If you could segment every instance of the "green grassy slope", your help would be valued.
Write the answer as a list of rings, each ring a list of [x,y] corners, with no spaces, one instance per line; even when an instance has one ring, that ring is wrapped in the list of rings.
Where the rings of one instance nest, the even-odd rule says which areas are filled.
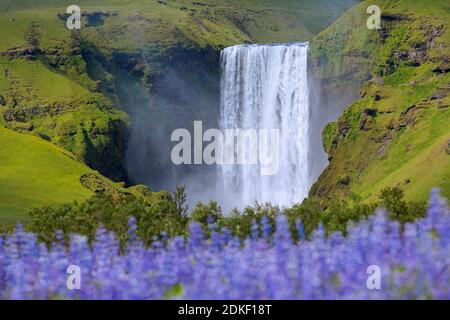
[[[381,189],[398,185],[404,189],[407,198],[425,200],[430,189],[435,186],[441,187],[445,196],[450,196],[450,85],[449,65],[450,55],[450,6],[448,2],[437,0],[424,2],[408,0],[404,1],[378,1],[366,2],[348,12],[328,29],[319,35],[312,48],[312,55],[325,63],[315,65],[315,74],[333,84],[339,80],[343,83],[362,83],[361,99],[346,109],[338,121],[330,124],[324,130],[324,146],[331,160],[328,167],[314,186],[311,193],[325,197],[351,197],[355,199],[372,200],[376,199]],[[369,4],[377,4],[383,9],[382,31],[370,31],[365,26],[366,19],[365,10]]]
[[[50,206],[57,206],[75,201],[82,202],[97,193],[106,194],[113,197],[129,197],[142,198],[151,203],[167,198],[167,192],[151,192],[147,187],[139,185],[124,189],[123,183],[115,183],[104,177],[76,159],[74,155],[51,143],[37,137],[27,134],[18,133],[0,126],[0,224],[13,224],[18,221],[26,223],[29,218],[28,214],[31,209]]]
[[[109,42],[114,37],[115,46],[128,50],[156,43],[165,44],[175,41],[179,41],[181,37],[185,37],[201,45],[221,46],[249,41],[264,42],[277,42],[297,40],[307,40],[330,24],[346,9],[358,2],[357,0],[348,0],[336,2],[331,0],[280,0],[276,1],[266,0],[204,0],[200,1],[180,0],[130,0],[126,1],[112,0],[81,0],[76,3],[87,13],[97,12],[108,13],[100,24],[105,26],[97,29],[98,36]],[[46,42],[65,36],[56,23],[56,13],[63,13],[66,7],[74,3],[67,0],[16,0],[1,2],[0,9],[9,18],[14,15],[16,23],[20,28],[13,27],[5,21],[2,26],[13,33],[2,46],[7,47],[20,45],[22,40],[21,33],[26,26],[21,22],[25,17],[37,20],[47,20],[53,28],[46,30]]]
[[[26,219],[28,210],[36,207],[61,204],[75,200],[83,200],[94,194],[80,183],[80,177],[85,174],[94,173],[91,169],[77,161],[72,155],[48,142],[33,136],[18,133],[0,127],[0,223],[14,222],[18,219]]]

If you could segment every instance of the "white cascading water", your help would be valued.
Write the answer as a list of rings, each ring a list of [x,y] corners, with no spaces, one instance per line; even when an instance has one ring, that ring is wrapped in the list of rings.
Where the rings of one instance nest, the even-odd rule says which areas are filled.
[[[269,202],[281,206],[288,206],[302,201],[307,195],[311,186],[309,174],[309,122],[310,112],[307,77],[307,61],[308,43],[293,43],[291,44],[261,45],[244,45],[229,47],[223,50],[221,56],[222,77],[221,82],[221,107],[220,124],[222,132],[228,129],[238,128],[245,129],[279,129],[279,169],[277,174],[269,176],[261,176],[259,165],[218,165],[220,189],[225,193],[226,202],[234,208],[252,204],[255,200],[261,203]]]

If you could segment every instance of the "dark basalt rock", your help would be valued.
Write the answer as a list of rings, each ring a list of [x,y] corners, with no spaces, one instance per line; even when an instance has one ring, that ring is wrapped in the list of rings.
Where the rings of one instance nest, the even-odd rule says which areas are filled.
[[[0,52],[0,57],[5,57],[10,60],[19,59],[31,60],[35,60],[38,49],[36,48],[29,47],[26,47],[22,48],[13,48],[8,50],[4,52]]]
[[[338,129],[340,136],[340,137],[345,138],[345,137],[347,134],[349,130],[348,124],[344,122],[339,122],[338,125]]]
[[[82,175],[80,178],[80,183],[85,187],[91,191],[95,193],[101,193],[107,191],[109,188],[108,184],[96,174],[89,173],[89,174]]]
[[[372,129],[373,129],[374,121],[372,117],[368,116],[363,116],[365,117],[362,117],[359,123],[359,129],[363,131],[368,131]]]
[[[408,18],[404,15],[398,14],[393,14],[383,13],[381,16],[382,20],[389,22],[398,22],[406,19]]]
[[[111,14],[108,12],[95,12],[89,13],[90,12],[85,12],[81,15],[84,17],[86,17],[87,21],[87,25],[85,26],[90,27],[99,26],[103,25],[105,16],[106,17],[109,17]]]
[[[449,61],[445,61],[442,63],[432,71],[435,73],[441,74],[448,73],[450,70],[450,63]]]
[[[399,127],[405,127],[407,126],[412,127],[416,124],[417,120],[416,112],[417,112],[419,108],[415,105],[414,105],[410,107],[407,110],[401,114],[399,121]]]
[[[351,181],[351,177],[350,176],[346,176],[338,180],[338,184],[345,186],[348,186],[349,185]]]
[[[442,99],[448,96],[449,90],[450,89],[444,88],[446,89],[441,89],[437,91],[433,92],[433,93],[429,98],[428,100],[430,101],[435,100]]]

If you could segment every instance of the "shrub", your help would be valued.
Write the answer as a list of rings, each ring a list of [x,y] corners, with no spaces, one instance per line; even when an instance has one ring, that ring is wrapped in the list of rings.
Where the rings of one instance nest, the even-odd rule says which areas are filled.
[[[426,213],[426,202],[414,202],[416,201],[407,202],[404,198],[404,192],[400,187],[396,186],[397,187],[383,189],[380,194],[380,201],[379,205],[387,210],[390,218],[398,221],[402,223],[411,222],[416,219],[424,217]]]
[[[37,233],[38,239],[49,245],[56,240],[55,232],[61,230],[67,240],[70,234],[76,233],[86,235],[91,242],[94,238],[96,230],[101,226],[115,233],[119,241],[123,244],[128,238],[128,221],[130,217],[135,217],[138,225],[138,234],[145,243],[149,244],[155,236],[165,233],[171,237],[184,234],[187,218],[181,215],[176,211],[174,203],[170,195],[162,195],[151,201],[124,194],[119,195],[97,195],[83,203],[68,204],[60,207],[47,207],[33,210],[30,214],[31,218],[30,231]]]
[[[32,21],[30,25],[25,34],[25,41],[26,39],[28,45],[33,48],[36,49],[38,46],[39,48],[41,34],[39,29],[39,25],[36,21]]]
[[[85,202],[69,204],[58,207],[48,207],[34,210],[30,213],[31,219],[30,230],[38,235],[38,239],[49,245],[56,241],[56,231],[61,231],[67,241],[73,233],[86,235],[91,242],[94,238],[96,230],[101,226],[115,233],[120,243],[125,243],[128,238],[128,222],[130,217],[134,217],[137,224],[137,233],[145,245],[149,245],[163,234],[164,237],[187,236],[189,222],[198,222],[206,236],[211,236],[211,230],[219,231],[227,229],[234,235],[242,239],[252,236],[264,234],[270,229],[270,233],[274,232],[276,218],[283,214],[286,216],[292,239],[297,240],[299,223],[302,225],[302,231],[307,238],[322,224],[327,235],[338,231],[346,235],[349,223],[355,223],[372,215],[378,205],[386,208],[389,218],[404,224],[426,216],[426,203],[405,201],[403,191],[397,187],[384,189],[380,195],[380,202],[371,204],[352,203],[342,200],[327,200],[311,197],[290,208],[281,209],[268,203],[264,204],[255,203],[241,211],[233,210],[230,215],[223,214],[218,203],[213,201],[207,204],[198,203],[189,216],[187,214],[186,196],[184,187],[178,187],[173,195],[164,192],[141,198],[124,193],[105,195],[99,194]]]

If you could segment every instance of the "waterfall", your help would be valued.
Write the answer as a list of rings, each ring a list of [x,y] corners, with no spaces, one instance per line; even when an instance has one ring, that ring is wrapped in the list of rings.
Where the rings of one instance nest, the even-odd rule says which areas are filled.
[[[221,103],[220,126],[222,131],[235,128],[248,129],[277,129],[279,133],[279,168],[277,174],[265,176],[260,174],[260,163],[253,165],[218,165],[218,180],[230,206],[250,205],[255,201],[262,203],[268,202],[282,206],[288,206],[302,201],[307,195],[311,186],[309,155],[310,148],[309,129],[310,108],[308,94],[307,69],[307,61],[308,43],[293,43],[291,44],[259,45],[242,45],[225,48],[221,54]]]

